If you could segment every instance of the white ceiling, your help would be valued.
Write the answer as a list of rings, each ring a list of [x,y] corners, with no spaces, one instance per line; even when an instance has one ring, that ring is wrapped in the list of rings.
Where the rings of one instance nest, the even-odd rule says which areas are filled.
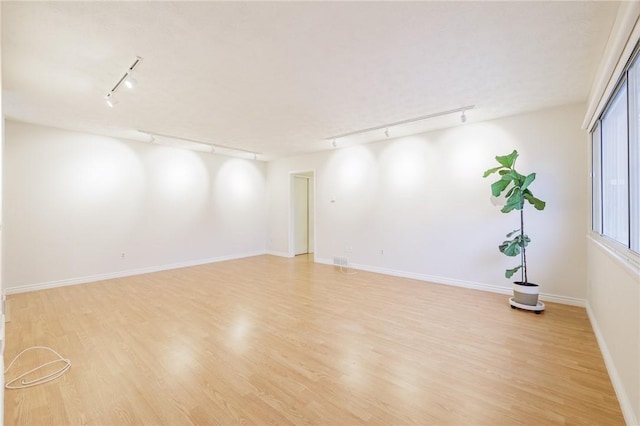
[[[9,118],[87,132],[142,140],[139,129],[261,152],[264,159],[329,148],[331,136],[470,105],[477,105],[468,115],[471,122],[585,100],[617,12],[619,2],[343,2],[2,2],[2,80],[4,113]],[[120,103],[110,110],[102,99],[139,55],[144,58],[135,73],[140,86],[135,91],[118,90]]]

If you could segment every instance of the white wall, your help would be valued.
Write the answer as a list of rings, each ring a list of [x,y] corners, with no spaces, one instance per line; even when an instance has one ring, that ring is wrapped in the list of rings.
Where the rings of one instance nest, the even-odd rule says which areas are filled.
[[[628,424],[637,426],[640,418],[640,277],[637,272],[620,260],[595,240],[588,239],[588,311],[611,377]]]
[[[627,423],[631,425],[640,425],[640,273],[625,256],[633,256],[623,251],[615,253],[605,238],[592,234],[587,241],[587,310],[606,363],[607,368]],[[631,55],[640,40],[640,2],[622,2],[599,68],[595,78],[587,106],[587,113],[584,119],[584,125],[589,128],[595,123],[614,90],[619,78]]]
[[[266,165],[261,162],[226,157],[15,122],[7,120],[5,129],[4,214],[4,283],[9,292],[139,272],[265,252],[266,222],[263,213],[266,209]]]
[[[286,256],[289,252],[290,171],[316,170],[316,257],[327,262],[334,256],[348,256],[352,265],[383,272],[509,293],[509,281],[503,277],[503,269],[514,264],[495,249],[507,231],[517,227],[517,215],[505,216],[489,202],[491,179],[481,179],[482,172],[493,165],[493,156],[518,149],[522,156],[518,164],[523,171],[539,174],[532,190],[549,204],[544,212],[527,210],[527,230],[533,239],[529,252],[532,281],[540,283],[547,299],[579,304],[588,297],[588,309],[628,422],[640,414],[640,289],[637,277],[594,243],[584,244],[589,218],[586,133],[579,128],[585,106],[573,105],[409,137],[278,160],[267,164],[193,152],[9,121],[6,125],[4,164],[4,258],[3,285],[11,292],[259,253],[265,250]]]
[[[0,54],[0,306],[2,306],[2,311],[0,317],[0,371],[4,372],[4,360],[3,356],[4,352],[5,331],[4,292],[4,286],[2,278],[2,242],[3,238],[2,207],[3,194],[2,175],[4,136],[4,114],[2,106],[2,60]],[[0,424],[4,424],[4,374],[1,374],[0,381]],[[1,28],[2,16],[2,7],[0,4],[0,46],[2,45],[1,36],[2,32]]]
[[[360,268],[466,286],[510,292],[510,280],[504,278],[504,269],[518,264],[496,250],[506,233],[518,227],[518,215],[503,215],[490,201],[490,179],[482,179],[482,171],[494,166],[494,157],[518,149],[521,155],[518,165],[522,172],[538,172],[538,177],[532,188],[533,192],[548,203],[544,212],[526,210],[526,229],[533,241],[528,252],[530,281],[538,283],[548,299],[583,305],[586,294],[586,250],[584,239],[588,216],[586,133],[580,128],[585,106],[580,104],[526,114],[409,137],[277,160],[268,164],[268,183],[270,198],[268,224],[268,249],[273,253],[288,253],[289,173],[296,170],[316,169],[316,257],[323,262],[331,261],[334,256],[347,256],[352,266]]]

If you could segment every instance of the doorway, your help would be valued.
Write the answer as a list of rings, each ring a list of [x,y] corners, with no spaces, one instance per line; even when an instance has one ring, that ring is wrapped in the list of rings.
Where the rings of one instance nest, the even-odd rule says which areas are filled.
[[[315,178],[313,170],[304,172],[291,173],[291,205],[290,238],[290,256],[294,256],[314,253],[315,249]]]

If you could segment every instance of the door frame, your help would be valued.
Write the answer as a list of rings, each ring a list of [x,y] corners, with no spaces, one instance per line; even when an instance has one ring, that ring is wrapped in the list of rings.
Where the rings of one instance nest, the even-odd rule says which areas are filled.
[[[315,169],[308,169],[304,170],[293,171],[289,172],[289,197],[288,244],[288,257],[295,257],[295,235],[294,212],[295,202],[294,180],[296,176],[309,178],[311,183],[310,188],[312,187],[312,197],[308,197],[309,201],[313,208],[309,208],[309,217],[313,216],[313,227],[309,227],[309,232],[313,235],[312,244],[309,244],[309,252],[314,253],[316,252],[316,174]],[[311,198],[314,201],[311,203]]]

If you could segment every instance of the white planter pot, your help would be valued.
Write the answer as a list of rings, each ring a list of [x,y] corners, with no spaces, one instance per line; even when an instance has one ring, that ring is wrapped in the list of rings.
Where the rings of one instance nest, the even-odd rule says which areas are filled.
[[[514,282],[513,287],[514,299],[517,303],[525,305],[536,306],[538,302],[539,290],[539,285],[532,283],[527,283],[527,285],[524,285],[520,282]]]

